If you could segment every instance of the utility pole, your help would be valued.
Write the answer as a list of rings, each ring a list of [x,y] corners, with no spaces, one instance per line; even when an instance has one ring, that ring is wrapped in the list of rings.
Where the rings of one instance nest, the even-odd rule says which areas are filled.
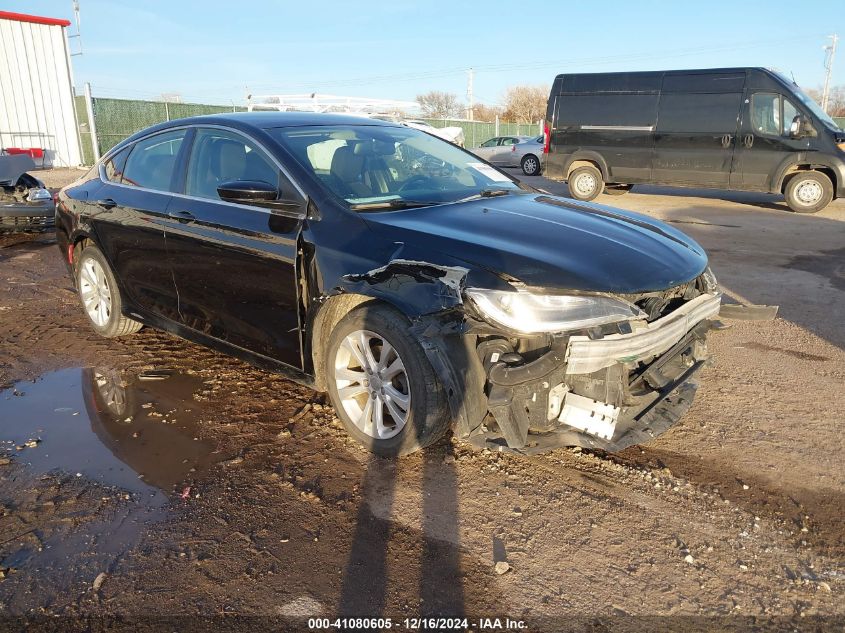
[[[468,69],[467,96],[468,105],[467,112],[467,117],[470,121],[474,121],[474,116],[473,111],[474,107],[473,86],[473,78],[474,73],[473,68]]]
[[[834,34],[827,37],[832,40],[831,44],[824,47],[826,53],[824,66],[826,70],[826,76],[823,90],[821,106],[822,110],[827,113],[829,97],[830,81],[838,38],[838,34]]]

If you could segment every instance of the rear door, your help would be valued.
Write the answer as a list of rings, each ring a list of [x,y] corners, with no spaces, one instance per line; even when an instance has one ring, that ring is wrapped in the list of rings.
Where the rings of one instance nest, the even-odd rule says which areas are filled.
[[[87,206],[99,246],[110,263],[119,283],[130,302],[139,308],[168,317],[175,316],[175,289],[167,260],[165,244],[165,231],[168,207],[172,198],[175,169],[183,149],[186,132],[185,128],[156,134],[141,140],[110,157],[104,162],[102,174],[105,182]]]
[[[796,139],[790,138],[789,130],[794,117],[801,113],[793,102],[781,94],[771,91],[755,91],[749,93],[744,103],[735,168],[735,185],[741,188],[768,191],[771,179],[781,166],[793,153],[808,150],[810,138]]]
[[[733,160],[740,109],[743,96],[745,73],[739,72],[683,75],[666,75],[660,99],[654,145],[653,180],[659,183],[709,186],[707,187],[729,186]]]
[[[302,368],[300,344],[296,266],[297,239],[305,206],[304,196],[282,175],[276,163],[258,143],[237,131],[213,127],[200,127],[196,131],[180,189],[183,193],[175,196],[169,211],[167,234],[168,255],[179,298],[179,321],[187,327],[239,347],[283,362],[297,368]],[[278,186],[285,199],[296,199],[300,207],[280,210],[222,201],[217,192],[217,185],[236,180],[259,180]]]
[[[507,166],[512,164],[514,150],[519,141],[516,137],[502,137],[499,144],[495,149],[490,159],[489,159],[491,163],[502,166]]]
[[[480,147],[473,149],[472,152],[478,156],[489,162],[491,158],[497,150],[496,149],[502,137],[495,137],[482,143]]]

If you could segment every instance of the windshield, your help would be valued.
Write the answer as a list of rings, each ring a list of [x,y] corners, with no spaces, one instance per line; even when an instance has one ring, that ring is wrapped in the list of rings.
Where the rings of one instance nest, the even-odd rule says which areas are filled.
[[[794,82],[782,75],[780,76],[791,88],[794,94],[812,113],[816,117],[835,130],[840,129],[836,122],[825,112],[816,101],[804,93],[802,89]]]
[[[337,125],[278,128],[272,131],[299,163],[330,191],[354,208],[436,204],[451,202],[497,190],[519,190],[518,185],[508,176],[482,162],[478,158],[443,140],[412,128],[358,125]]]

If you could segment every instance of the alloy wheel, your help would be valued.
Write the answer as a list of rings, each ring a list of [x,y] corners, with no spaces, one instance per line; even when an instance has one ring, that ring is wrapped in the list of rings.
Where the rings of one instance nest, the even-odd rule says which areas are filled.
[[[87,314],[95,325],[103,327],[108,323],[112,310],[112,294],[105,273],[101,265],[94,258],[87,258],[81,265],[79,284],[80,295]]]
[[[405,426],[410,410],[410,386],[404,363],[395,348],[380,335],[368,330],[355,330],[344,338],[335,355],[334,370],[335,384],[340,401],[346,413],[354,424],[365,434],[379,440],[389,439],[397,435]]]

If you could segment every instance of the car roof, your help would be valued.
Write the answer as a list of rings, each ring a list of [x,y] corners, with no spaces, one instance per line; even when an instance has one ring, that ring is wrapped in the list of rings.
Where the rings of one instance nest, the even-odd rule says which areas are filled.
[[[188,125],[224,125],[246,132],[253,130],[267,130],[276,128],[310,126],[357,125],[392,127],[400,127],[397,123],[359,116],[330,113],[260,111],[262,112],[241,112],[203,115],[172,120],[145,128],[117,144],[109,153],[134,141],[150,134]]]

